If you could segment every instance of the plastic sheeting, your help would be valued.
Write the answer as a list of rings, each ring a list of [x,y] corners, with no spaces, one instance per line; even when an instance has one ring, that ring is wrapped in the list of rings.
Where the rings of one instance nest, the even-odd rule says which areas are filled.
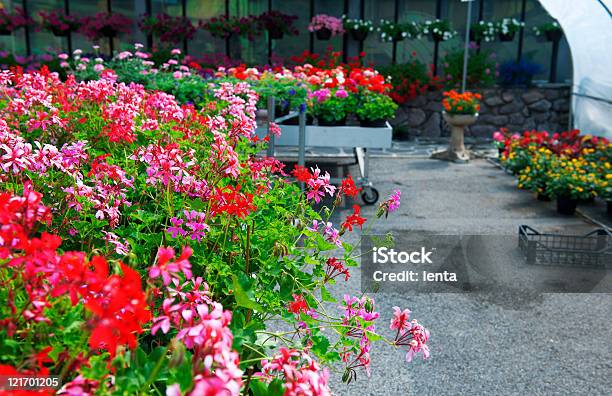
[[[574,127],[586,133],[612,138],[612,15],[612,0],[539,0],[553,18],[557,19],[563,29],[570,48],[573,66],[572,111]]]

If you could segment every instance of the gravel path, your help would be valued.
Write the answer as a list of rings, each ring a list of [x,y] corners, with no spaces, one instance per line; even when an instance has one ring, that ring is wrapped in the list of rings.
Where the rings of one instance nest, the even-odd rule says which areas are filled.
[[[340,395],[598,395],[610,394],[612,387],[612,329],[609,322],[612,312],[612,294],[566,294],[516,293],[502,290],[498,293],[481,295],[469,294],[375,294],[378,310],[381,314],[379,330],[391,337],[388,327],[393,305],[411,309],[414,316],[431,330],[430,342],[432,357],[426,361],[404,362],[404,352],[378,344],[372,354],[372,374],[369,378],[361,371],[356,383],[346,385],[339,382],[339,373],[331,373],[331,384],[334,393]],[[594,229],[579,216],[563,217],[555,213],[554,204],[536,201],[530,194],[516,189],[514,179],[483,159],[463,165],[420,159],[373,158],[371,177],[383,198],[396,188],[402,189],[402,206],[398,213],[376,227],[377,231],[433,232],[504,235],[515,239],[519,224],[527,224],[539,230],[578,234]],[[334,287],[337,298],[345,293],[360,294],[360,277],[358,271],[353,271],[350,281]],[[363,211],[368,217],[373,215],[375,207],[364,207]],[[605,208],[592,207],[590,213],[605,213]]]

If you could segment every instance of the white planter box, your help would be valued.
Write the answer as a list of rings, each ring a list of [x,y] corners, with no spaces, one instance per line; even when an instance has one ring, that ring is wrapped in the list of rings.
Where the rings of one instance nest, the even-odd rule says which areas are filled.
[[[305,146],[314,147],[351,147],[374,148],[390,148],[392,143],[392,128],[388,125],[382,128],[367,128],[356,126],[339,126],[335,127],[319,126],[306,126]],[[275,146],[299,146],[299,126],[295,125],[279,125],[281,129],[281,136],[275,138]],[[267,129],[264,127],[256,130],[257,135],[261,138],[267,136]]]

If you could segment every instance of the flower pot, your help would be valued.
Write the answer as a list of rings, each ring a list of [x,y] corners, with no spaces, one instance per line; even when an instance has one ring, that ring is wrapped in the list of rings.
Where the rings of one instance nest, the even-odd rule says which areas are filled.
[[[318,125],[321,126],[345,126],[346,124],[346,117],[341,120],[333,120],[329,121],[321,119],[318,119]]]
[[[294,117],[292,118],[291,118],[282,122],[281,124],[284,125],[299,125],[299,117]],[[307,114],[306,117],[306,125],[313,125],[314,119],[311,114]]]
[[[563,31],[561,30],[551,30],[545,32],[545,36],[548,41],[554,42],[558,41],[562,38],[563,34]]]
[[[557,212],[561,214],[568,215],[573,215],[575,212],[577,204],[577,200],[573,199],[569,197],[557,197]]]
[[[70,30],[63,30],[55,28],[51,28],[51,31],[54,36],[59,37],[66,37],[70,34]]]
[[[114,29],[108,26],[106,26],[100,29],[100,33],[105,37],[109,38],[113,38],[117,35],[117,31]]]
[[[284,32],[279,28],[271,28],[273,29],[268,29],[269,38],[272,39],[282,39],[284,35]]]
[[[403,36],[402,32],[398,32],[393,36],[392,41],[395,42],[403,41],[404,40],[404,36]]]
[[[368,31],[364,31],[351,29],[350,32],[351,35],[354,40],[359,41],[364,41],[367,37],[369,32]]]
[[[327,28],[322,28],[316,31],[315,30],[315,34],[318,40],[328,40],[331,38],[332,34],[331,30]]]
[[[579,203],[586,203],[588,204],[596,202],[595,201],[595,197],[593,196],[588,197],[590,198],[582,199],[578,200]]]
[[[552,200],[550,196],[545,193],[541,192],[538,192],[536,195],[537,200],[540,201],[545,202],[549,202]]]
[[[367,119],[361,120],[360,118],[359,123],[360,121],[360,127],[371,128],[382,128],[386,126],[386,119],[382,119],[372,120]]]
[[[499,40],[503,42],[508,42],[513,41],[513,40],[515,36],[515,32],[510,32],[512,33],[499,33]]]
[[[432,37],[433,41],[438,42],[444,41],[444,37],[443,34],[437,33],[432,32],[431,35],[431,39]]]

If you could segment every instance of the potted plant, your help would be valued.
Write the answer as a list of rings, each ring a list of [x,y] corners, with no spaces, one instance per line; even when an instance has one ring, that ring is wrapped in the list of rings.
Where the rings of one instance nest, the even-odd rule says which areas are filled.
[[[354,98],[344,89],[337,89],[331,90],[327,88],[323,88],[315,91],[309,94],[309,102],[313,115],[317,118],[319,126],[342,126],[346,124],[346,120],[351,111],[355,107]]]
[[[193,39],[196,32],[196,29],[190,19],[185,17],[173,17],[165,13],[161,13],[156,16],[144,15],[139,19],[139,28],[144,32],[148,34],[157,36],[161,42],[174,44]]]
[[[409,35],[404,31],[404,27],[400,23],[396,23],[386,20],[381,20],[378,29],[377,29],[380,33],[380,37],[381,41],[386,42],[397,42],[402,40]]]
[[[71,32],[75,32],[81,27],[82,23],[79,17],[65,14],[64,10],[54,10],[49,12],[41,11],[38,14],[41,19],[39,26],[42,29],[50,32],[56,36],[61,37],[68,36]]]
[[[550,201],[551,197],[547,192],[547,184],[548,180],[547,173],[550,169],[551,165],[551,161],[554,154],[551,150],[543,146],[538,149],[533,151],[527,166],[520,170],[518,174],[518,188],[519,188],[531,191],[535,193],[538,200],[543,201]]]
[[[533,31],[536,36],[545,38],[548,41],[555,42],[560,40],[563,35],[563,31],[561,27],[558,22],[554,21],[550,22],[534,27],[533,26]]]
[[[478,22],[471,25],[470,30],[470,40],[475,41],[482,41],[489,42],[494,41],[497,31],[494,23],[490,22],[481,21]]]
[[[514,38],[517,32],[524,26],[524,22],[519,21],[514,18],[504,18],[495,24],[495,27],[498,33],[500,41],[505,42],[513,41]]]
[[[318,14],[313,17],[308,27],[308,30],[315,33],[317,39],[322,40],[328,40],[335,35],[344,33],[343,24],[341,19],[325,14]]]
[[[596,192],[598,184],[598,178],[596,174],[587,172],[587,163],[584,158],[580,157],[576,158],[570,158],[563,155],[557,157],[553,157],[551,163],[550,168],[546,175],[547,177],[547,187],[546,191],[548,195],[557,199],[557,213],[569,215],[574,214],[578,201],[582,201],[590,199]]]
[[[268,12],[262,13],[257,19],[261,29],[267,31],[270,39],[282,39],[285,34],[290,35],[296,35],[300,32],[293,26],[298,17],[294,15],[288,15],[274,10]]]
[[[394,117],[398,106],[388,95],[384,94],[366,91],[360,98],[355,113],[360,122],[360,127],[385,127],[387,120]]]
[[[80,31],[91,40],[98,40],[105,37],[109,38],[113,38],[121,33],[129,34],[131,31],[132,20],[123,14],[115,13],[108,13],[102,12],[90,17],[83,18]]]
[[[9,35],[17,29],[22,28],[31,24],[33,22],[26,15],[23,9],[19,7],[15,7],[13,12],[8,12],[5,8],[0,9],[0,35]]]
[[[199,25],[202,29],[207,31],[214,37],[222,39],[225,39],[231,36],[234,31],[234,26],[235,18],[227,18],[226,16],[212,17]]]
[[[444,110],[442,112],[443,119],[451,126],[451,137],[449,149],[432,154],[432,158],[447,160],[464,162],[469,160],[469,154],[466,150],[464,144],[464,128],[475,123],[480,109],[481,94],[469,92],[459,93],[452,90],[443,93],[444,98],[442,102]]]
[[[370,32],[375,31],[372,22],[370,21],[358,19],[350,19],[343,16],[343,24],[344,30],[349,32],[354,40],[359,41],[364,41],[367,37]]]
[[[527,87],[531,86],[532,80],[534,76],[542,71],[542,67],[537,63],[521,58],[518,62],[514,61],[509,61],[502,64],[499,70],[500,75],[499,80],[500,84],[506,86],[514,86]]]
[[[456,36],[457,32],[451,29],[449,21],[437,19],[433,21],[429,20],[425,21],[423,25],[423,34],[430,34],[431,39],[437,42],[446,41]]]

